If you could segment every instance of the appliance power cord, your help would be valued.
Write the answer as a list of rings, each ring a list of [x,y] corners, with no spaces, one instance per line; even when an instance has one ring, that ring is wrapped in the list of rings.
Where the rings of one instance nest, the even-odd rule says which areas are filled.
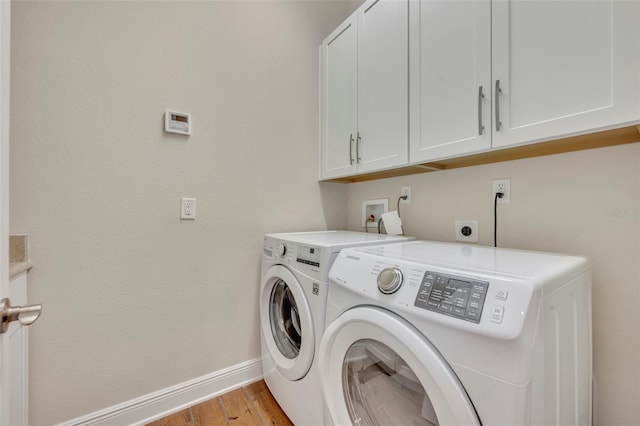
[[[494,199],[494,247],[497,247],[497,202],[498,198],[502,198],[505,194],[501,192],[496,192]]]

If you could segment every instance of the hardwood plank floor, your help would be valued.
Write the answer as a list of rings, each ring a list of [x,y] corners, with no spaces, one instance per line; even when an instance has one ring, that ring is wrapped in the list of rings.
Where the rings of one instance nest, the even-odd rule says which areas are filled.
[[[264,381],[259,381],[183,410],[161,419],[145,425],[146,426],[249,426],[294,426],[279,406],[269,391]]]

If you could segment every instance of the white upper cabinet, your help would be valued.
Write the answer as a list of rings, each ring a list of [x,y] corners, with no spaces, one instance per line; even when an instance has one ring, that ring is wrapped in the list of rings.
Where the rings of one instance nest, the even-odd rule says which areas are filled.
[[[434,0],[410,1],[410,114],[411,119],[410,156],[412,162],[416,162],[491,149],[491,5],[488,0],[468,1]]]
[[[325,40],[321,47],[321,111],[320,178],[325,179],[391,168],[408,163],[408,1],[377,0],[366,2]]]
[[[357,12],[358,20],[358,132],[361,139],[359,147],[361,158],[358,171],[368,171],[406,164],[408,159],[408,2],[397,0],[379,0],[366,2]]]
[[[549,140],[634,124],[640,119],[640,1],[534,0],[417,0],[410,3],[410,163],[416,163],[458,156],[481,151]]]
[[[321,115],[321,177],[345,175],[354,172],[356,161],[355,142],[357,127],[357,41],[356,15],[352,15],[349,19],[334,31],[325,41],[321,47],[322,108]]]
[[[493,28],[492,70],[494,101],[494,124],[493,147],[501,147],[532,142],[632,124],[640,119],[640,4],[637,0],[559,1],[516,1],[494,0],[492,4]],[[496,82],[499,82],[500,93],[496,93]]]

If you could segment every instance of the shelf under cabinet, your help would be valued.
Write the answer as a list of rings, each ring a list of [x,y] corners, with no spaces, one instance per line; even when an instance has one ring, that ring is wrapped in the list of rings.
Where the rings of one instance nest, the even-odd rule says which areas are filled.
[[[548,141],[495,150],[425,163],[411,165],[392,169],[325,180],[331,182],[352,183],[429,172],[445,170],[522,159],[585,150],[640,142],[640,124],[626,127]]]

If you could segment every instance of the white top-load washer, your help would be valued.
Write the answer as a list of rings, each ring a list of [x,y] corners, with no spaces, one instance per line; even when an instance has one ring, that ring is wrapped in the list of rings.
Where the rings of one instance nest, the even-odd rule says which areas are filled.
[[[591,425],[592,344],[591,329],[591,275],[589,262],[581,257],[476,246],[416,241],[387,246],[345,249],[338,256],[330,272],[331,285],[327,305],[327,323],[318,354],[322,388],[329,415],[326,423],[340,424],[487,425]]]
[[[316,353],[325,325],[325,310],[329,283],[328,274],[330,267],[340,251],[348,247],[396,243],[414,239],[408,237],[344,231],[322,231],[282,234],[268,234],[264,237],[260,303],[262,362],[264,379],[272,394],[292,422],[298,426],[324,424],[324,407],[317,370]]]

